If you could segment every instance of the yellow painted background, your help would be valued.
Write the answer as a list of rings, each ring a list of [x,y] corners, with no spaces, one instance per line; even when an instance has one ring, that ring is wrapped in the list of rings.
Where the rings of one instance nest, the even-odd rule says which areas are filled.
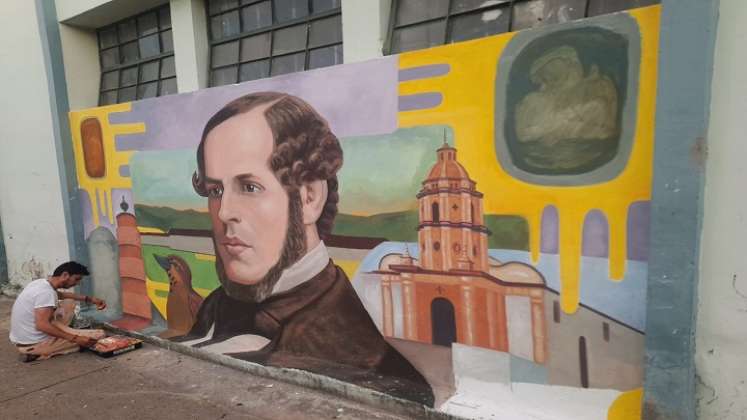
[[[503,50],[514,35],[513,33],[461,43],[457,46],[445,46],[402,54],[399,61],[400,69],[444,63],[450,66],[449,73],[439,77],[401,82],[398,87],[401,96],[439,91],[444,98],[436,108],[399,112],[399,127],[437,124],[446,124],[452,127],[459,159],[484,195],[485,214],[521,215],[527,220],[530,234],[530,249],[534,263],[539,259],[541,219],[543,209],[550,205],[557,207],[559,218],[559,247],[562,309],[567,313],[575,313],[579,303],[581,245],[584,218],[590,210],[599,209],[607,218],[609,226],[609,275],[612,280],[621,280],[625,272],[627,236],[627,209],[632,202],[650,199],[651,188],[658,40],[660,8],[656,6],[627,12],[637,20],[641,34],[641,55],[635,135],[628,164],[619,176],[607,182],[584,186],[560,187],[531,184],[514,178],[502,167],[496,158],[494,134],[494,120],[496,67]]]

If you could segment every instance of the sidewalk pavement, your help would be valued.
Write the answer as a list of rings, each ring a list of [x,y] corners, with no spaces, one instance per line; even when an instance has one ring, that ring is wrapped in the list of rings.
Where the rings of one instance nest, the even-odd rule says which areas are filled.
[[[259,377],[162,349],[145,343],[142,349],[107,359],[101,358],[89,352],[78,353],[30,363],[21,363],[8,337],[12,299],[0,296],[0,418],[21,420],[38,418],[73,419],[280,419],[362,419],[401,420],[405,418],[379,409],[301,387]]]

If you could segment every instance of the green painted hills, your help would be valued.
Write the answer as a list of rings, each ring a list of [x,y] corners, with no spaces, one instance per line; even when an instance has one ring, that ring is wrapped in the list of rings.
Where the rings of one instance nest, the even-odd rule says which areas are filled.
[[[391,241],[398,241],[417,242],[418,215],[416,210],[380,214],[369,216],[357,216],[346,214],[337,214],[333,234],[347,236],[381,238]],[[156,207],[136,205],[135,212],[139,226],[152,227],[167,231],[171,229],[189,229],[210,230],[212,225],[208,213],[191,210],[177,210],[166,207]],[[528,225],[522,217],[501,215],[485,215],[487,228],[493,233],[489,236],[489,248],[528,250]]]

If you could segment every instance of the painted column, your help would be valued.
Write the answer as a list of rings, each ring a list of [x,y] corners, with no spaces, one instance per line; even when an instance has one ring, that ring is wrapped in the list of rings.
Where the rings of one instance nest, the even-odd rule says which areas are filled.
[[[382,281],[382,298],[383,320],[383,335],[386,337],[392,337],[394,334],[392,303],[391,283],[388,275],[385,275]]]
[[[464,325],[462,339],[461,343],[468,345],[474,345],[475,341],[475,330],[474,307],[474,293],[473,286],[466,284],[461,285],[462,299],[462,313]],[[462,277],[462,281],[466,282],[468,279]]]
[[[497,329],[497,349],[500,351],[507,352],[509,347],[506,309],[505,296],[503,293],[496,293],[496,302],[495,309]]]
[[[544,305],[542,297],[537,297],[532,290],[531,297],[532,327],[534,360],[536,363],[543,364],[546,360],[546,341],[544,309]]]
[[[496,294],[491,291],[487,291],[486,295],[487,301],[487,319],[488,323],[489,343],[489,347],[492,349],[498,349],[497,344],[497,337],[496,314]]]
[[[412,281],[408,279],[403,279],[402,285],[403,299],[404,334],[404,339],[414,340],[418,340],[417,331],[417,327],[416,310],[414,298],[414,285]]]

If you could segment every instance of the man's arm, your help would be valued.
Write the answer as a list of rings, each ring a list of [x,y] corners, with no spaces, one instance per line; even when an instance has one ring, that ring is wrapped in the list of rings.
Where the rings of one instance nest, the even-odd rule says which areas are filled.
[[[51,321],[54,314],[55,307],[43,307],[34,309],[36,329],[52,336],[76,343],[80,346],[89,347],[95,344],[98,340],[84,336],[80,336],[66,332],[54,325]]]
[[[59,299],[71,299],[82,302],[94,304],[98,310],[102,310],[106,308],[106,302],[102,299],[94,297],[90,297],[85,295],[80,295],[73,293],[60,291],[58,290],[57,292]]]

